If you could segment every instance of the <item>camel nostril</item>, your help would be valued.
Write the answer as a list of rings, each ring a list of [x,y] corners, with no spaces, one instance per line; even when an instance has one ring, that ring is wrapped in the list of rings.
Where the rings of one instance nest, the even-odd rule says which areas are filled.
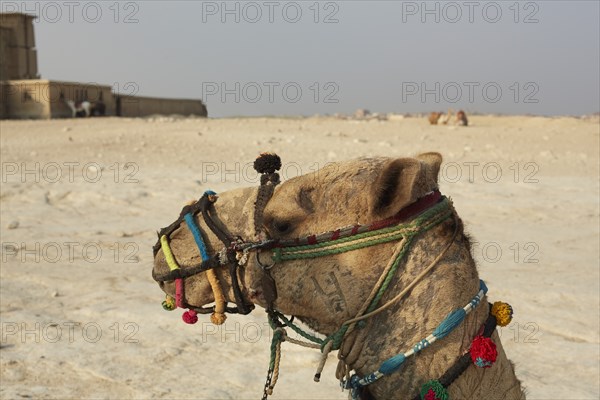
[[[249,298],[254,301],[263,293],[260,290],[250,289],[248,290]]]

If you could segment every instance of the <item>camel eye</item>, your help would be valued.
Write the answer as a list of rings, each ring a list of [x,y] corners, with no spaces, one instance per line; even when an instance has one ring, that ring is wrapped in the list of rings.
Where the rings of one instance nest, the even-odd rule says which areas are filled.
[[[290,232],[292,229],[292,224],[288,221],[284,221],[286,220],[279,221],[275,220],[272,224],[274,230],[279,234],[284,234]]]

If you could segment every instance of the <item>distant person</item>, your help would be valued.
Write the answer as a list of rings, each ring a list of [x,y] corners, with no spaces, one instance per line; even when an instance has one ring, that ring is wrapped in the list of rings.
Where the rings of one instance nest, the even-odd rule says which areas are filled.
[[[461,126],[468,126],[468,120],[466,114],[463,110],[459,110],[456,116],[456,125]]]

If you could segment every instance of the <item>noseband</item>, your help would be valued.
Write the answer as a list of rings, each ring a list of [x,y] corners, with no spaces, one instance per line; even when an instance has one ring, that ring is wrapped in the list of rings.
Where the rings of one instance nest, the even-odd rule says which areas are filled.
[[[170,272],[163,274],[156,274],[153,269],[152,273],[153,279],[158,282],[175,281],[176,291],[175,299],[168,297],[162,306],[169,311],[177,308],[188,308],[192,311],[184,315],[184,321],[189,322],[197,320],[195,313],[205,314],[214,313],[217,306],[209,307],[195,307],[186,303],[183,290],[184,286],[184,279],[215,268],[219,266],[228,266],[235,298],[236,307],[225,307],[222,312],[248,314],[254,308],[254,304],[248,304],[244,301],[238,279],[238,272],[240,260],[236,257],[239,253],[242,242],[241,238],[232,236],[214,221],[215,215],[214,204],[218,197],[215,192],[206,191],[198,201],[191,205],[186,205],[182,210],[178,219],[166,228],[161,229],[158,233],[159,240],[153,247],[154,257],[162,247]],[[183,269],[178,266],[169,244],[171,234],[180,227],[184,221],[193,235],[202,257],[202,262],[192,267]],[[205,223],[218,239],[223,243],[224,247],[219,253],[209,256],[204,241],[202,233],[195,220],[197,214],[201,214]],[[217,300],[217,292],[214,299]]]
[[[246,242],[240,237],[234,237],[215,222],[216,212],[213,206],[218,197],[214,191],[206,191],[198,201],[183,208],[178,219],[158,232],[158,241],[153,247],[154,258],[161,248],[170,271],[159,275],[152,271],[153,280],[160,282],[175,281],[176,294],[174,299],[168,295],[162,306],[167,310],[173,310],[177,308],[190,308],[183,316],[183,321],[194,324],[197,320],[196,313],[205,314],[213,313],[211,320],[218,325],[225,321],[225,312],[232,313],[248,314],[254,309],[254,305],[245,303],[238,279],[239,267],[245,265],[250,251],[271,246],[271,241],[260,241],[260,235],[264,208],[272,195],[275,187],[279,182],[279,176],[276,172],[281,166],[280,158],[274,154],[264,153],[254,162],[254,167],[261,174],[261,184],[259,189],[255,206],[254,224],[258,242]],[[191,267],[183,269],[178,265],[170,247],[170,236],[184,222],[192,233],[202,258],[202,262]],[[207,272],[209,281],[213,290],[216,305],[212,307],[195,307],[185,303],[184,286],[184,279],[201,273]],[[218,279],[212,270],[220,266],[227,266],[231,278],[236,307],[223,306],[225,300]],[[197,214],[201,214],[206,225],[224,245],[223,250],[209,257],[204,240],[203,235],[195,220]],[[272,285],[274,291],[274,281]]]

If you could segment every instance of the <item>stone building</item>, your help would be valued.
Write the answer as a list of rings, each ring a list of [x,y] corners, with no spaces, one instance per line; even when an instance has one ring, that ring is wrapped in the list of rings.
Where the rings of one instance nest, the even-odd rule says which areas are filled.
[[[33,79],[39,79],[37,67],[37,53],[35,47],[35,40],[33,27],[33,23],[34,16],[17,13],[0,13],[0,81],[10,80]]]
[[[68,99],[76,103],[87,101],[95,105],[102,104],[105,116],[137,117],[154,114],[173,114],[207,116],[207,109],[201,100],[156,98],[114,94],[111,86],[94,83],[69,82],[41,79],[38,72],[33,23],[35,16],[18,13],[0,13],[0,118],[31,119],[64,118],[72,116],[72,110],[67,104]]]

